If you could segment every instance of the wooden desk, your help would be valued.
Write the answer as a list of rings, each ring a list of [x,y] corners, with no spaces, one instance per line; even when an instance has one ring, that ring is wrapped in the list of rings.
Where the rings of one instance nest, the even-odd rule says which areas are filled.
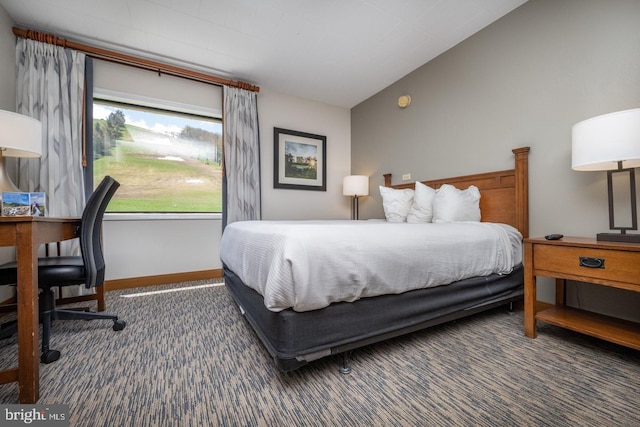
[[[19,403],[36,403],[39,398],[39,327],[37,270],[38,248],[39,244],[66,240],[78,237],[80,218],[22,217],[0,217],[0,246],[15,246],[18,268],[17,299],[18,345],[18,367],[0,372],[0,384],[18,381],[19,385]]]
[[[640,350],[640,324],[567,306],[565,299],[565,280],[572,280],[640,292],[640,244],[597,241],[593,238],[565,237],[554,241],[541,238],[524,239],[525,267],[525,306],[524,310],[525,326],[525,336],[533,338],[537,337],[536,320],[542,321],[626,346]],[[556,278],[556,301],[554,307],[536,312],[536,276],[540,276]]]

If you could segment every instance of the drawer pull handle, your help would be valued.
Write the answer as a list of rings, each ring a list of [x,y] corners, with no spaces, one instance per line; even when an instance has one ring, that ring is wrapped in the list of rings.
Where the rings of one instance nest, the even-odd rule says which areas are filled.
[[[605,259],[603,258],[581,257],[579,257],[579,265],[584,267],[593,268],[605,268]]]

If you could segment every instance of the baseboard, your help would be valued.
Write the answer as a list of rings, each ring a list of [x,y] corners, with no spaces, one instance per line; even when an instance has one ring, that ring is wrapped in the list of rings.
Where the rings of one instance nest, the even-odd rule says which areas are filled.
[[[117,290],[159,285],[189,281],[214,279],[223,278],[223,269],[214,269],[208,270],[188,272],[170,274],[153,276],[147,276],[131,278],[111,280],[104,281],[105,291]]]
[[[0,301],[0,306],[2,305],[11,304],[15,304],[17,301],[15,296],[13,296],[3,301]]]
[[[105,281],[105,291],[151,286],[189,281],[215,279],[223,278],[223,269],[214,269],[212,270],[207,270],[152,276],[147,276],[132,278],[111,280]],[[0,302],[0,313],[8,313],[16,311],[16,299],[15,296]],[[94,294],[79,296],[56,300],[58,304],[94,300],[97,298]]]
[[[2,314],[14,312],[17,310],[17,303],[16,298],[15,296],[10,298],[3,301],[0,301],[0,314]]]

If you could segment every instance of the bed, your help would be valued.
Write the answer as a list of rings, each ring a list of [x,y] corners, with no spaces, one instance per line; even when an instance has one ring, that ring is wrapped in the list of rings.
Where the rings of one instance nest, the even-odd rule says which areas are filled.
[[[349,354],[357,348],[504,305],[509,305],[523,299],[522,237],[528,237],[528,147],[513,149],[515,164],[513,169],[420,182],[434,190],[451,186],[461,190],[474,186],[479,190],[481,222],[452,224],[393,224],[383,220],[347,221],[250,221],[228,225],[223,234],[221,248],[225,285],[237,304],[241,313],[260,339],[280,371],[287,372],[329,355],[343,354],[341,372],[349,373]],[[426,239],[417,235],[423,231],[434,234],[429,240],[442,246],[429,249],[411,246],[409,250],[397,250],[389,235],[396,235],[408,246],[408,235],[416,235],[421,242]],[[454,272],[464,272],[450,279],[433,264],[427,272],[413,271],[419,260],[438,258],[437,266],[452,264]],[[462,256],[446,255],[447,235],[471,248]],[[386,174],[384,187],[396,190],[417,189],[418,183],[391,184],[392,175]],[[466,236],[487,234],[477,248]],[[349,264],[342,268],[335,258],[344,258]],[[318,292],[319,288],[329,288],[332,292]],[[381,244],[375,242],[374,236],[380,235]],[[388,289],[389,281],[396,282]]]

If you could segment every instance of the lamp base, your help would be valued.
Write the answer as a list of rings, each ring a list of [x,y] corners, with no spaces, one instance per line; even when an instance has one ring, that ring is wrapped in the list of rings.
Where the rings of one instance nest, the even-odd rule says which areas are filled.
[[[633,234],[611,233],[598,233],[596,237],[597,241],[617,242],[636,243],[640,243],[640,234]]]
[[[358,200],[358,196],[356,194],[352,199],[352,214],[351,219],[354,220],[358,220],[359,218]]]
[[[20,190],[15,186],[13,182],[9,177],[6,170],[5,164],[6,158],[0,154],[0,202],[2,199],[2,192],[19,192]]]

